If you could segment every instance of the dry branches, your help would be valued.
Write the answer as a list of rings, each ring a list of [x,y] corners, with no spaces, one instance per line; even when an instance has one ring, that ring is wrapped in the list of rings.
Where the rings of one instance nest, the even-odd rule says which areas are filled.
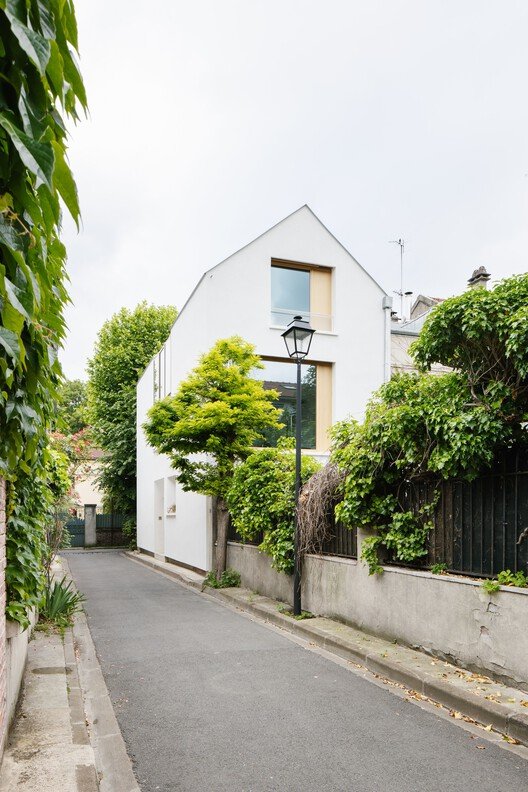
[[[302,488],[299,499],[298,514],[299,536],[299,550],[301,554],[313,552],[320,552],[322,544],[333,536],[334,518],[334,509],[339,499],[339,488],[344,478],[344,473],[333,463],[328,463],[324,468],[314,474]]]

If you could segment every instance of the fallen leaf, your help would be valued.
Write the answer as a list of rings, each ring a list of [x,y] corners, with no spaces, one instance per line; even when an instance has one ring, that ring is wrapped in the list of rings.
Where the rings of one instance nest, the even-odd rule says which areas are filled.
[[[528,707],[528,700],[521,700],[520,702],[521,706],[526,707]]]
[[[505,735],[503,735],[503,740],[504,740],[510,744],[517,745],[521,744],[520,743],[518,740],[512,737]]]

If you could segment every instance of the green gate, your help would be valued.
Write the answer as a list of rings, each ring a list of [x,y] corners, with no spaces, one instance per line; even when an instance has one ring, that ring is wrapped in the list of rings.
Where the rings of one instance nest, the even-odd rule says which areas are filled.
[[[66,523],[66,527],[70,535],[70,542],[72,547],[84,547],[85,541],[85,526],[84,519],[80,519],[71,517]]]

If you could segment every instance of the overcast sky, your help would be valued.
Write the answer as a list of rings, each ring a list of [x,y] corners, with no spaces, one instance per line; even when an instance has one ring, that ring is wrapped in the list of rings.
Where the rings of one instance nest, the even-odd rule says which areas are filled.
[[[65,223],[73,304],[66,313],[70,331],[62,359],[67,377],[85,377],[85,366],[101,324],[123,306],[132,307],[142,300],[181,307],[201,274],[305,202],[388,292],[399,288],[399,252],[388,240],[405,238],[405,289],[442,297],[461,291],[473,269],[484,264],[496,279],[528,270],[528,2],[522,0],[232,0],[77,0],[82,69],[89,96],[90,118],[71,130],[70,160],[79,186],[84,225],[79,235]]]

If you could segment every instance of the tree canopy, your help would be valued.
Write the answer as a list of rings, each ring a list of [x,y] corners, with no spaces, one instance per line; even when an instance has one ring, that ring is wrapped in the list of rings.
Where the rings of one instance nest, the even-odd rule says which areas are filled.
[[[108,503],[116,510],[128,515],[135,515],[136,493],[136,384],[144,369],[166,340],[177,315],[176,309],[171,306],[155,306],[142,302],[133,310],[123,308],[104,324],[98,335],[93,355],[88,364],[88,415],[94,442],[105,451],[101,464],[100,483]]]
[[[160,452],[169,455],[183,489],[224,498],[230,486],[235,464],[247,458],[255,442],[266,427],[278,427],[280,412],[272,403],[279,396],[276,391],[264,389],[263,384],[250,376],[252,369],[263,367],[252,345],[237,336],[216,342],[211,350],[202,356],[198,365],[179,386],[177,393],[154,404],[149,413],[149,419],[144,426],[148,441]]]
[[[71,380],[65,379],[60,385],[58,391],[58,399],[56,424],[59,431],[66,435],[74,435],[87,427],[87,384],[81,380],[77,379]]]

